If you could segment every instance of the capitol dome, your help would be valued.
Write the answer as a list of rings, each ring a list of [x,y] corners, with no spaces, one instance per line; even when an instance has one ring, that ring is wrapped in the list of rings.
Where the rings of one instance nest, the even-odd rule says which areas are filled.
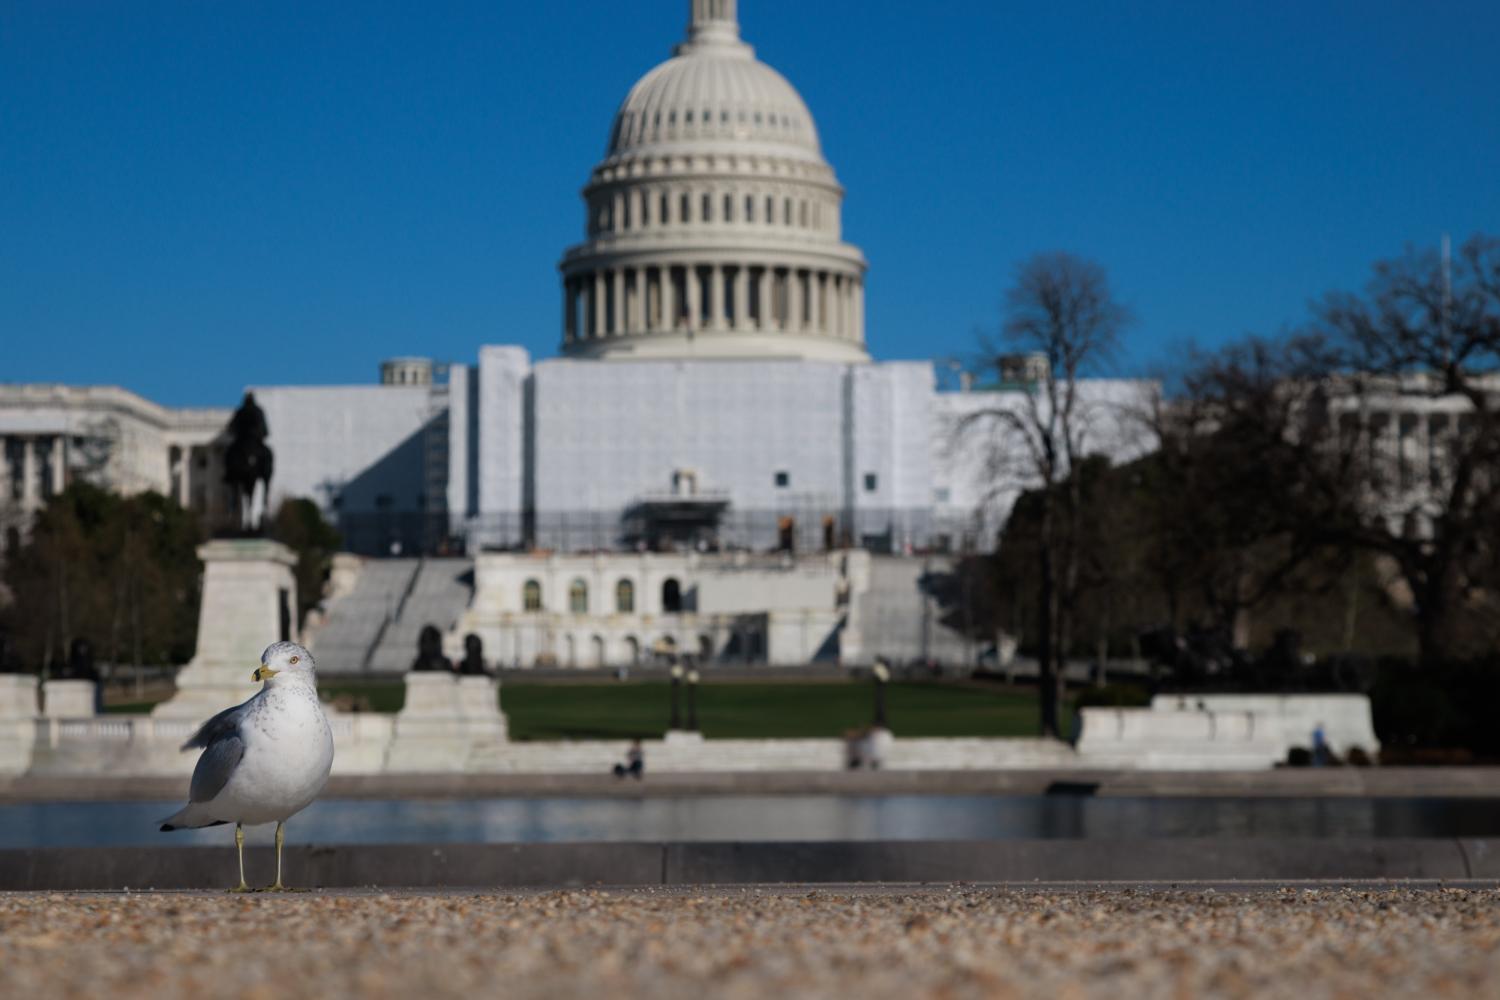
[[[690,41],[678,47],[676,55],[647,73],[631,90],[616,115],[609,148],[610,157],[652,148],[664,153],[672,146],[735,145],[753,144],[767,153],[823,160],[811,114],[797,91],[775,70],[754,58],[753,49],[737,40],[737,29],[733,37]]]
[[[583,194],[587,211],[585,241],[567,250],[560,264],[564,290],[563,352],[573,357],[790,357],[836,361],[867,360],[863,330],[864,255],[841,239],[842,188],[824,157],[811,113],[795,88],[740,40],[735,0],[691,0],[687,39],[632,87],[616,113],[604,158],[594,169]]]

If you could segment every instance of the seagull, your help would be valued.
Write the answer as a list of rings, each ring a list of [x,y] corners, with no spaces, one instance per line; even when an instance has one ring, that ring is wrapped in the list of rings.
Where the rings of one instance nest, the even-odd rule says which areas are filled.
[[[264,682],[261,691],[242,704],[219,713],[203,725],[180,749],[204,748],[191,779],[188,805],[162,822],[162,832],[234,823],[240,879],[236,892],[250,891],[244,876],[243,826],[276,822],[276,881],[265,891],[284,891],[281,875],[285,821],[315,800],[329,778],[334,751],[331,729],[317,695],[313,656],[303,646],[282,640],[266,648],[252,679]]]

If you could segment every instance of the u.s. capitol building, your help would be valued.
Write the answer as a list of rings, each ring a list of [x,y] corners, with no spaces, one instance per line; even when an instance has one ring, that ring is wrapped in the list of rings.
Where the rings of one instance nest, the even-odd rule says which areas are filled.
[[[960,433],[966,415],[1020,407],[1041,377],[1034,358],[1016,358],[991,385],[954,384],[942,392],[931,360],[873,361],[865,337],[866,257],[843,237],[844,191],[823,152],[814,118],[795,88],[741,40],[734,0],[692,0],[685,39],[631,88],[615,114],[604,155],[583,187],[583,238],[560,258],[560,356],[537,360],[518,346],[482,346],[472,364],[406,357],[383,362],[378,385],[249,387],[265,414],[276,462],[270,500],[310,497],[338,524],[351,551],[369,555],[503,551],[641,559],[749,551],[901,553],[989,548],[1024,479],[997,477],[996,436],[980,421]],[[93,415],[100,389],[0,386],[0,492],[12,511],[32,511],[72,475],[128,490],[157,489],[211,513],[228,505],[220,479],[221,445],[203,421],[224,421],[226,411],[171,411],[125,393],[103,424]],[[473,605],[508,623],[496,653],[519,662],[545,651],[566,662],[628,660],[662,634],[631,619],[719,608],[717,624],[685,622],[683,640],[699,647],[768,649],[776,644],[773,623],[735,637],[735,615],[776,606],[774,580],[746,589],[744,566],[716,582],[682,577],[704,567],[643,569],[633,576],[595,565],[533,571],[480,562]],[[1153,389],[1143,381],[1093,379],[1082,385],[1082,410],[1091,420],[1085,448],[1123,459],[1150,447],[1123,411]],[[791,644],[798,658],[819,649],[831,621],[859,618],[857,586],[841,562],[811,633]],[[606,631],[584,622],[567,644],[536,614],[602,614],[619,615]],[[535,603],[525,585],[558,576]],[[131,453],[101,460],[120,441],[136,442]],[[516,618],[530,614],[537,636],[526,640]],[[807,604],[785,579],[778,599]],[[693,597],[669,600],[667,582]],[[163,454],[136,454],[155,441]]]
[[[475,363],[434,367],[416,358],[387,365],[382,387],[344,388],[256,387],[279,459],[276,493],[311,496],[337,514],[356,548],[430,546],[435,532],[467,538],[470,548],[523,546],[568,550],[677,544],[822,549],[851,544],[893,549],[992,542],[996,521],[985,509],[1005,506],[1005,485],[994,483],[983,441],[955,442],[953,430],[962,414],[1005,404],[1006,392],[938,392],[931,361],[872,361],[865,339],[866,257],[842,235],[844,192],[822,150],[813,116],[795,89],[741,40],[733,0],[692,2],[685,41],[632,87],[614,116],[605,153],[583,188],[584,238],[561,255],[560,357],[537,360],[517,346],[483,346]],[[1120,423],[1102,417],[1094,445],[1101,451],[1129,450]],[[1140,392],[1140,382],[1095,381],[1088,389],[1101,402]],[[1007,390],[1025,391],[1023,369]]]

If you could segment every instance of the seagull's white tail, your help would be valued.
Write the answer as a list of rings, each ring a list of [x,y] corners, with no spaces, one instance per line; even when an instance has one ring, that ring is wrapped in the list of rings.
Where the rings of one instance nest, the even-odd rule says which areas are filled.
[[[203,809],[204,803],[190,803],[178,812],[162,821],[160,831],[167,832],[179,829],[188,829],[199,828],[223,824],[225,821],[215,819],[205,813]]]

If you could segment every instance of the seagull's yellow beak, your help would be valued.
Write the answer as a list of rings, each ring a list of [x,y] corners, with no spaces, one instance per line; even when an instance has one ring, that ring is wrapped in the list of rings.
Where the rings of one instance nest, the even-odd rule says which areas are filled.
[[[257,682],[265,680],[274,676],[279,672],[261,663],[253,673],[252,679]]]

